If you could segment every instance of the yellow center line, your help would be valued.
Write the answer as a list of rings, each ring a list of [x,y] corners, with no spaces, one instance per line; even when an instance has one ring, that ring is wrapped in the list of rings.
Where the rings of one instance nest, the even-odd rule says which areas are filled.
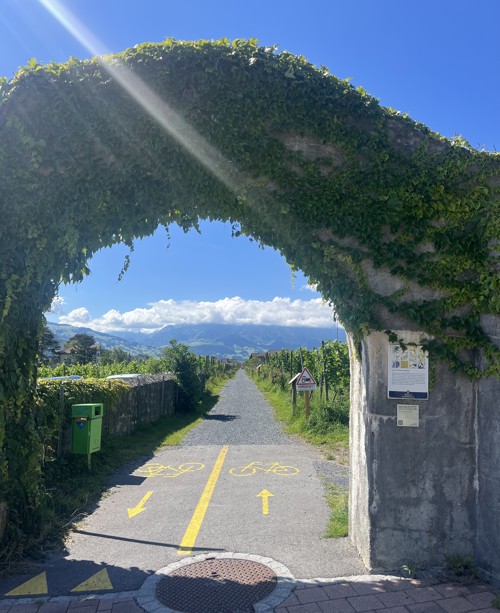
[[[205,516],[208,507],[228,451],[229,446],[225,445],[222,449],[217,459],[211,474],[207,482],[203,492],[179,547],[178,552],[178,556],[190,555],[194,546],[197,537]]]

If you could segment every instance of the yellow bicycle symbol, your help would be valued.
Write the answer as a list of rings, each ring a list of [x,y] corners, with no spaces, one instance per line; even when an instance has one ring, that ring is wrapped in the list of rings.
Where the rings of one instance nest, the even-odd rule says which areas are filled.
[[[278,462],[264,464],[263,462],[252,462],[246,466],[231,468],[228,472],[234,476],[241,477],[254,475],[259,471],[266,473],[272,473],[284,476],[292,476],[300,472],[298,468],[291,466],[285,466]]]
[[[138,473],[145,474],[146,478],[153,477],[175,478],[185,473],[195,472],[204,468],[204,464],[198,463],[188,463],[182,464],[177,467],[166,465],[162,465],[158,463],[148,463],[137,470]]]

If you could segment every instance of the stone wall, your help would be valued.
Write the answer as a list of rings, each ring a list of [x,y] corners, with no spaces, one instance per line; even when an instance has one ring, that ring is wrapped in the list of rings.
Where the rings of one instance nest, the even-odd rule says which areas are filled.
[[[173,414],[177,408],[178,386],[173,376],[169,374],[163,375],[143,375],[133,378],[122,379],[130,388],[129,392],[125,394],[113,405],[104,407],[102,435],[119,436],[129,434],[142,425],[154,422],[164,416]],[[62,433],[62,453],[69,453],[71,445],[71,426]]]
[[[122,435],[131,433],[142,425],[156,421],[161,417],[176,412],[177,384],[172,377],[159,375],[144,375],[134,379],[126,380],[131,389],[116,405],[110,407],[104,412],[103,432],[112,435]]]
[[[383,333],[371,333],[356,348],[349,339],[351,362],[351,418],[350,441],[351,468],[350,507],[350,534],[365,564],[372,570],[400,570],[404,564],[427,568],[445,565],[445,555],[474,554],[480,566],[494,576],[500,576],[500,439],[499,380],[491,378],[478,383],[456,373],[451,373],[446,364],[430,360],[432,376],[428,400],[393,400],[387,398],[387,355],[388,337]],[[420,423],[418,428],[397,427],[396,419],[396,404],[419,404]],[[408,342],[420,342],[421,333],[398,330],[398,336]]]

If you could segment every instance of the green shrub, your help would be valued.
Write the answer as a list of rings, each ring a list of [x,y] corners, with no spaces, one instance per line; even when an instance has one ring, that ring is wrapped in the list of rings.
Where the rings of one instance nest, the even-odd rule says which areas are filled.
[[[323,401],[318,405],[313,405],[309,419],[307,422],[306,427],[309,432],[317,434],[325,434],[338,426],[349,426],[349,398],[341,397],[335,399],[330,405]]]
[[[198,368],[198,360],[196,355],[191,351],[187,345],[179,343],[173,338],[170,342],[170,347],[165,347],[163,351],[163,361],[167,370],[174,373],[181,392],[179,400],[181,408],[185,410],[193,410],[200,398],[202,393],[202,380]]]

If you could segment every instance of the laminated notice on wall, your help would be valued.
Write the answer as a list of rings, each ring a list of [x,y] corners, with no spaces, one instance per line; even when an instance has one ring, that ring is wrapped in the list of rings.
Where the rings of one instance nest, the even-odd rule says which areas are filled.
[[[419,346],[408,346],[404,349],[399,345],[393,344],[389,344],[388,349],[388,398],[400,399],[404,398],[413,399],[428,399],[428,360],[426,352]]]
[[[419,427],[419,405],[403,405],[397,404],[397,425],[404,427]]]

